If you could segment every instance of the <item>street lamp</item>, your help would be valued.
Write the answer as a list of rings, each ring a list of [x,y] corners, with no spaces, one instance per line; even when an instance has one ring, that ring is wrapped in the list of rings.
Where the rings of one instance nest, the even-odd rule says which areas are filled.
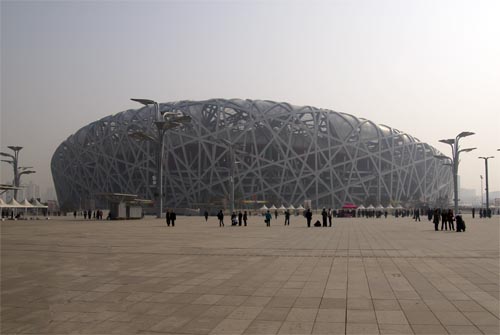
[[[441,155],[434,156],[439,159],[448,159],[452,162],[450,164],[452,168],[453,172],[454,194],[454,210],[455,216],[458,212],[458,168],[460,160],[459,161],[459,156],[461,152],[469,152],[477,148],[470,148],[460,149],[459,144],[459,140],[464,137],[470,136],[476,134],[468,131],[464,131],[459,134],[453,139],[445,139],[439,140],[439,142],[447,144],[451,146],[452,152],[452,156],[451,158]]]
[[[33,170],[28,170],[33,168],[31,167],[18,167],[19,159],[19,152],[24,147],[18,146],[8,146],[8,148],[14,152],[13,154],[8,153],[4,152],[0,152],[0,156],[8,157],[10,159],[1,161],[6,162],[13,166],[14,178],[13,182],[14,190],[14,199],[17,199],[17,193],[19,189],[20,183],[20,179],[21,175],[28,174],[37,173]]]
[[[485,184],[486,202],[486,213],[487,217],[490,217],[489,206],[489,197],[488,170],[488,159],[493,158],[495,157],[493,156],[489,156],[487,157],[477,157],[480,159],[484,159],[485,163]]]
[[[161,113],[159,109],[159,104],[155,101],[148,99],[133,99],[130,99],[146,106],[150,105],[154,105],[155,109],[156,120],[154,123],[157,129],[157,135],[152,135],[142,132],[135,132],[128,135],[140,140],[146,140],[157,144],[157,150],[158,154],[157,161],[157,171],[158,179],[157,177],[158,197],[158,207],[157,218],[161,218],[163,211],[163,163],[164,143],[164,139],[166,131],[179,126],[184,123],[187,123],[191,121],[191,116],[181,115],[174,113]]]

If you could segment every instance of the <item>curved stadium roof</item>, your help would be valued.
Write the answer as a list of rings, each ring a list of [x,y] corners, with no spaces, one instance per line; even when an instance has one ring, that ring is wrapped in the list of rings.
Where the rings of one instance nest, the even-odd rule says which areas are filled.
[[[164,160],[166,169],[165,184],[165,202],[168,207],[220,207],[227,201],[230,190],[230,174],[234,173],[236,202],[258,200],[264,200],[271,204],[300,205],[306,200],[312,200],[313,207],[339,207],[346,202],[358,204],[415,204],[421,202],[431,203],[450,196],[451,190],[451,171],[433,156],[439,153],[436,149],[401,131],[347,114],[308,106],[297,106],[269,101],[231,99],[213,99],[204,101],[184,101],[159,104],[162,111],[183,113],[192,117],[192,122],[180,128],[168,130],[165,142]],[[94,122],[82,128],[59,146],[52,159],[52,172],[61,208],[77,209],[82,199],[99,201],[95,194],[107,192],[138,194],[142,198],[154,198],[156,190],[156,145],[152,143],[134,138],[128,135],[138,131],[155,136],[155,108],[146,107],[136,110],[129,110]],[[234,158],[237,163],[231,166],[231,146],[234,151]]]

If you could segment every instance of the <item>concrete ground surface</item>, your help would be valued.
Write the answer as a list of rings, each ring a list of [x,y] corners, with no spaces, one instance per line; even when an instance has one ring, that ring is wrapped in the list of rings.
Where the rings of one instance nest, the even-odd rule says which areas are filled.
[[[210,217],[207,224],[202,217],[179,217],[175,227],[166,227],[164,221],[150,218],[136,221],[86,221],[69,217],[35,221],[1,221],[1,334],[209,334],[499,334],[499,216],[489,219],[472,218],[465,215],[467,232],[434,231],[433,224],[425,219],[416,223],[409,218],[366,219],[362,218],[335,219],[333,228],[307,228],[303,217],[292,217],[290,226],[283,226],[284,216],[272,221],[270,228],[266,227],[263,218],[252,216],[248,227],[219,227],[215,217]]]

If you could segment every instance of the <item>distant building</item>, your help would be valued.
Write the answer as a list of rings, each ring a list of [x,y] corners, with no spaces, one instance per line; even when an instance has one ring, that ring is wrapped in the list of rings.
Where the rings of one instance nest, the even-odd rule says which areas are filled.
[[[435,157],[439,152],[431,146],[401,131],[347,114],[308,106],[301,107],[269,101],[212,99],[205,101],[185,101],[160,104],[160,110],[188,115],[193,119],[190,124],[167,131],[163,155],[165,166],[164,191],[165,207],[190,208],[221,206],[231,193],[231,179],[234,183],[235,202],[252,199],[265,200],[270,204],[299,205],[309,198],[314,208],[329,207],[338,208],[347,202],[359,205],[398,204],[411,206],[426,203],[431,204],[450,202],[453,182],[450,168]],[[89,199],[95,199],[97,208],[106,205],[99,198],[99,193],[118,193],[137,194],[140,198],[153,199],[158,197],[156,184],[157,144],[130,137],[130,133],[141,132],[153,136],[157,134],[155,108],[145,107],[138,110],[130,110],[106,117],[83,127],[59,146],[52,157],[51,167],[60,207],[64,210],[74,210]]]

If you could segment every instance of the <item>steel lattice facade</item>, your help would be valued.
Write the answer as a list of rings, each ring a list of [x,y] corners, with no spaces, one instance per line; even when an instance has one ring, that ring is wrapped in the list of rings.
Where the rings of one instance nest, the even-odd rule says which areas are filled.
[[[163,161],[165,172],[164,186],[166,207],[193,208],[219,207],[228,200],[231,189],[231,171],[234,175],[236,207],[244,200],[266,200],[268,204],[297,206],[310,199],[316,208],[327,207],[337,208],[346,202],[365,205],[390,204],[414,205],[418,203],[434,204],[444,199],[449,199],[452,191],[452,176],[450,167],[444,165],[434,156],[440,154],[436,149],[401,131],[347,114],[308,106],[300,107],[268,101],[211,99],[206,101],[185,101],[160,104],[160,111],[180,112],[192,117],[192,123],[167,131]],[[77,209],[90,200],[97,200],[96,207],[103,206],[96,195],[105,192],[137,194],[142,198],[154,199],[156,195],[156,179],[157,145],[152,142],[142,141],[129,136],[132,132],[156,133],[154,108],[145,107],[137,110],[130,110],[109,116],[85,126],[61,144],[53,155],[51,165],[56,190],[61,208],[68,210]],[[232,166],[231,151],[236,162]]]

